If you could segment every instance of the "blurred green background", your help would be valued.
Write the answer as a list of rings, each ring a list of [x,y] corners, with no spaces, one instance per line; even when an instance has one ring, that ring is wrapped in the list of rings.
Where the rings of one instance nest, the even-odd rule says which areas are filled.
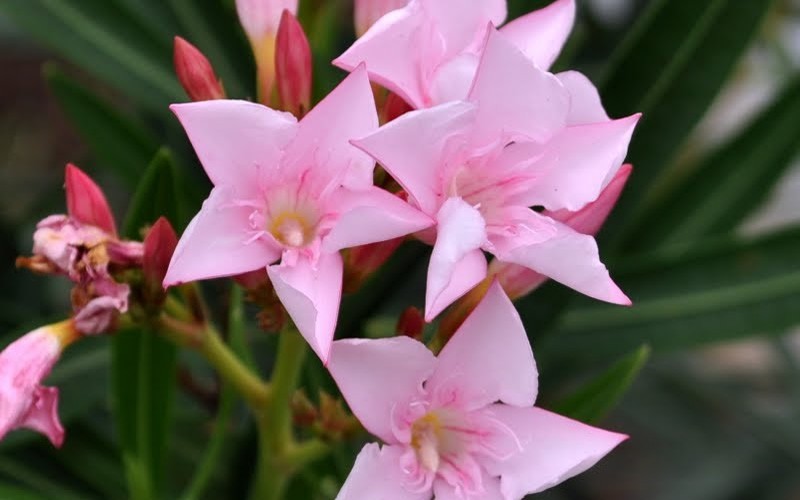
[[[539,497],[547,499],[684,500],[800,499],[800,217],[800,0],[578,0],[578,22],[556,69],[581,69],[596,83],[611,117],[644,112],[628,156],[635,170],[619,204],[599,237],[602,258],[635,305],[631,310],[593,302],[551,282],[519,302],[541,370],[541,404],[633,436],[591,471]],[[63,166],[70,160],[90,172],[106,190],[119,218],[153,156],[163,146],[170,148],[179,202],[172,220],[180,227],[193,214],[209,188],[167,104],[187,100],[171,71],[172,35],[183,35],[209,56],[231,97],[253,97],[253,61],[230,0],[6,0],[0,4],[0,258],[2,343],[69,311],[67,282],[14,270],[14,257],[30,252],[32,229],[43,216],[64,211]],[[110,357],[107,339],[95,339],[70,350],[49,380],[60,387],[67,440],[61,452],[29,433],[16,433],[0,445],[0,498],[126,498],[125,484],[109,398]],[[362,294],[346,301],[340,335],[382,329],[408,301],[420,302],[420,279],[398,288],[391,276],[422,275],[425,261],[414,248],[397,256]],[[333,0],[301,0],[301,18],[315,53],[315,93],[322,96],[344,76],[328,62],[353,41],[350,2]],[[179,394],[168,436],[165,497],[172,498],[188,478],[203,449],[212,412],[198,401]],[[235,414],[224,466],[216,468],[207,498],[240,498],[253,455],[252,432],[245,415]],[[296,498],[332,498],[353,457],[343,450],[307,474],[322,476],[321,488],[294,485]],[[213,389],[214,380],[192,356],[183,356],[178,374],[185,389],[189,373]],[[550,3],[546,0],[509,0],[511,17]],[[272,340],[255,332],[255,342],[267,350]],[[322,368],[311,365],[309,379]]]

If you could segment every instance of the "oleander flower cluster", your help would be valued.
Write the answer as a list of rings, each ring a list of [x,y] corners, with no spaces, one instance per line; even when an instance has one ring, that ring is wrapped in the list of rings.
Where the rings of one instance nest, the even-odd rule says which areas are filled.
[[[0,437],[16,426],[39,430],[59,446],[64,436],[56,411],[57,389],[40,386],[64,346],[83,336],[114,332],[121,319],[159,315],[169,291],[211,278],[231,278],[244,286],[272,328],[294,327],[332,376],[356,420],[381,442],[364,445],[338,499],[517,499],[548,488],[589,468],[626,438],[536,407],[538,374],[529,338],[512,301],[529,293],[548,278],[595,299],[626,306],[632,303],[610,276],[593,237],[611,211],[632,169],[623,163],[639,115],[610,119],[593,84],[579,71],[549,72],[575,22],[575,0],[560,0],[515,20],[507,20],[506,0],[355,0],[356,41],[332,63],[350,74],[312,107],[312,54],[302,26],[295,17],[298,1],[236,0],[237,11],[257,62],[257,99],[230,99],[207,58],[185,39],[175,39],[175,70],[191,101],[171,105],[213,187],[178,240],[166,219],[155,224],[142,242],[121,240],[102,190],[75,166],[67,166],[67,215],[49,216],[36,227],[32,256],[18,263],[39,272],[66,275],[74,284],[72,317],[63,324],[36,329],[0,353]],[[430,246],[422,312],[403,314],[403,336],[335,339],[342,296],[368,281],[403,243],[412,238]],[[427,346],[423,329],[436,330]],[[339,332],[357,338],[361,332]]]

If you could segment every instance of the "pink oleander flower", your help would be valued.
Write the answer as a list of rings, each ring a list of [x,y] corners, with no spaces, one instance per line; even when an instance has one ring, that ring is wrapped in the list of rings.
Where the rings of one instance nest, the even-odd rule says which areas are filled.
[[[432,220],[397,197],[372,185],[373,160],[347,142],[377,129],[375,105],[365,69],[356,70],[299,122],[291,115],[245,101],[224,100],[172,105],[172,110],[177,114],[215,188],[182,236],[170,264],[164,284],[168,286],[199,279],[237,275],[266,267],[274,289],[301,333],[322,360],[326,361],[334,332],[341,294],[343,267],[340,249],[391,239],[426,228]]]
[[[58,398],[58,388],[41,386],[42,380],[47,377],[65,347],[78,337],[77,331],[70,320],[39,328],[25,335],[9,345],[0,353],[0,441],[9,431],[19,428],[27,428],[45,435],[55,447],[60,447],[64,438],[64,430],[57,414]]]
[[[527,494],[542,491],[591,467],[628,436],[598,429],[533,406],[537,395],[537,370],[530,345],[519,316],[499,285],[495,284],[436,358],[423,344],[406,336],[375,340],[349,339],[334,341],[329,369],[349,406],[367,430],[385,443],[382,447],[370,443],[363,448],[337,499],[341,500],[382,498],[401,499],[520,499]]]
[[[570,73],[564,81],[537,68],[526,56],[495,30],[490,31],[468,102],[453,102],[405,114],[379,129],[376,133],[352,142],[378,160],[401,185],[419,208],[437,221],[436,230],[420,236],[425,240],[435,241],[428,272],[426,299],[426,319],[430,321],[442,310],[486,277],[485,251],[492,253],[498,260],[525,266],[594,298],[628,306],[631,302],[614,283],[599,258],[595,239],[529,207],[541,206],[548,210],[578,210],[596,199],[620,168],[639,115],[609,121],[595,90],[581,74]],[[570,89],[580,89],[580,98],[570,97]]]
[[[274,85],[276,38],[283,10],[288,10],[292,15],[296,15],[298,6],[298,0],[236,0],[236,8],[240,22],[251,44],[257,67],[260,99],[264,103],[269,103]]]
[[[409,0],[355,0],[354,7],[354,24],[357,37],[361,37],[375,22],[390,11],[403,7],[409,3]]]
[[[385,15],[333,63],[348,72],[362,62],[366,63],[371,79],[399,95],[415,108],[423,108],[446,102],[465,98],[470,88],[483,48],[489,25],[500,26],[507,16],[506,0],[413,0],[405,7]],[[512,21],[500,29],[539,69],[547,70],[558,55],[573,25],[575,14],[574,0],[557,0],[553,4]]]
[[[120,240],[117,235],[113,215],[102,191],[90,177],[72,164],[66,166],[66,193],[68,215],[51,215],[39,222],[33,236],[33,258],[19,258],[17,264],[37,271],[65,274],[76,284],[72,294],[76,328],[84,334],[102,333],[109,329],[118,315],[128,310],[129,285],[116,282],[111,273],[110,267],[123,268],[142,266],[143,246],[138,242]]]

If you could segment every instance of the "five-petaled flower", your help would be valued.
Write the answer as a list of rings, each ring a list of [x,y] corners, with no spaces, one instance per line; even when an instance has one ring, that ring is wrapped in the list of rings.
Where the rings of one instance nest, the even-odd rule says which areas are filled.
[[[576,232],[568,226],[529,208],[536,205],[552,211],[566,209],[574,212],[597,198],[622,164],[638,115],[616,120],[609,120],[593,87],[585,88],[581,98],[570,97],[570,86],[535,65],[502,35],[492,28],[489,33],[468,101],[457,101],[407,113],[368,136],[352,142],[378,160],[403,187],[418,207],[437,221],[434,246],[428,271],[425,314],[428,321],[483,279],[487,270],[483,250],[493,253],[499,260],[523,265],[594,298],[620,304],[630,304],[599,259],[597,247],[593,237]],[[583,76],[575,74],[575,81],[589,83]],[[423,234],[421,238],[434,241],[434,234]]]
[[[174,254],[164,284],[171,285],[193,280],[241,274],[268,266],[268,273],[278,296],[301,333],[323,361],[327,361],[341,298],[343,263],[338,250],[402,236],[429,227],[433,220],[397,197],[372,185],[373,159],[349,144],[351,138],[365,135],[378,128],[375,107],[365,69],[356,70],[299,122],[291,115],[246,101],[222,100],[172,105],[173,110],[184,126],[196,152],[215,187],[183,235]]]
[[[519,499],[527,494],[539,492],[591,467],[627,436],[598,429],[533,406],[537,395],[537,371],[531,348],[517,311],[495,282],[482,301],[436,358],[422,343],[404,336],[386,339],[345,339],[334,342],[329,368],[346,401],[367,430],[385,442],[383,447],[370,443],[363,448],[338,498],[342,500],[373,498],[428,500],[433,492],[437,499]]]
[[[78,333],[71,319],[63,322],[39,328],[21,337],[6,347],[0,354],[0,440],[10,431],[17,428],[27,428],[38,432],[46,436],[54,446],[60,447],[64,438],[64,430],[60,422],[57,411],[58,401],[58,388],[41,386],[42,380],[47,377],[65,347],[78,337]]]

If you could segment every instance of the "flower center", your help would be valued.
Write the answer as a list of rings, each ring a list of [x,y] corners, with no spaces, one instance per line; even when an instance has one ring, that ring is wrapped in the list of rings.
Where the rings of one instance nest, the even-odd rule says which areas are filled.
[[[440,452],[439,448],[443,432],[440,418],[435,413],[431,412],[418,419],[412,424],[411,435],[411,446],[414,450],[418,460],[421,465],[430,471],[435,473],[438,470],[440,462]]]
[[[270,221],[268,229],[275,239],[287,246],[292,247],[303,247],[310,243],[314,237],[315,227],[308,219],[296,211],[287,211],[279,214]]]

